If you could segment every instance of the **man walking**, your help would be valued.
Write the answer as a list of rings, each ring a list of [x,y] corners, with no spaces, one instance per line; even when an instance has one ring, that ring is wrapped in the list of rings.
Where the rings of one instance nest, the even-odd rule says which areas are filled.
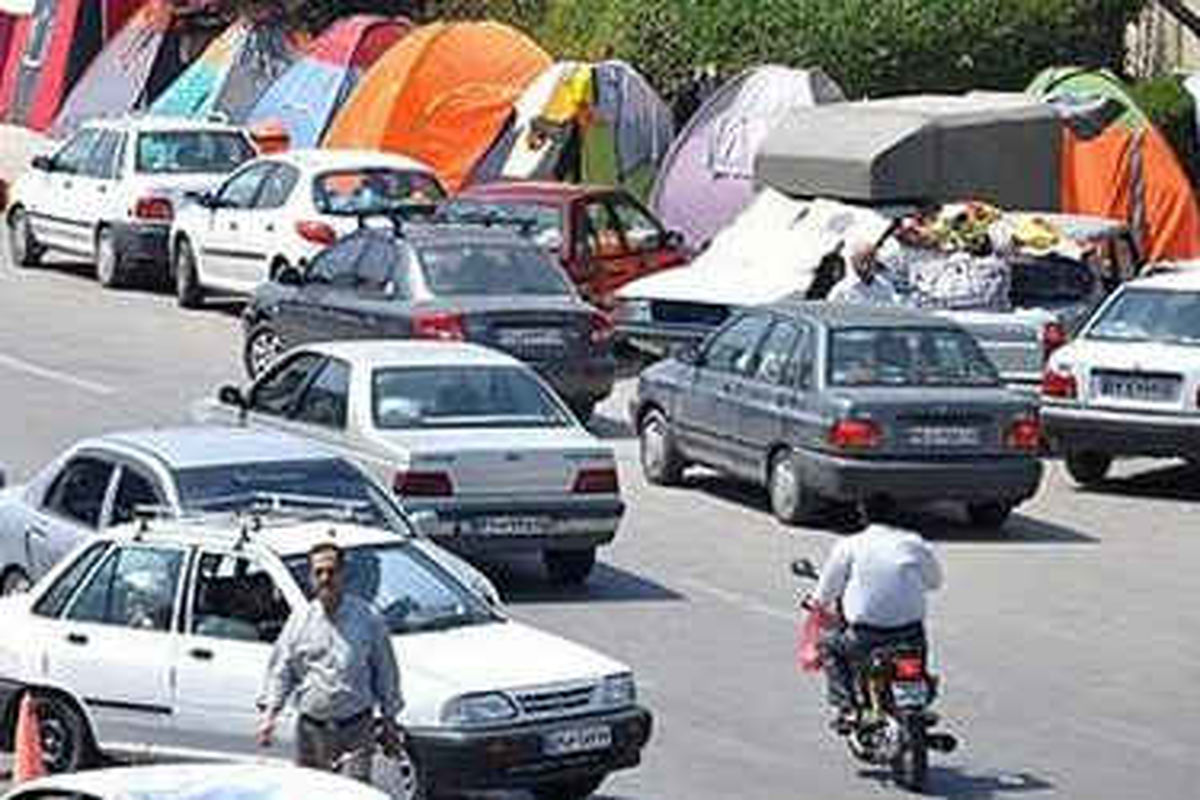
[[[402,735],[395,719],[403,705],[394,653],[383,618],[367,603],[356,596],[344,594],[343,552],[332,542],[320,542],[309,551],[310,577],[315,596],[310,604],[293,612],[274,647],[265,682],[263,709],[257,736],[260,747],[271,745],[277,716],[289,698],[294,696],[299,713],[297,725],[297,764],[328,771],[340,768],[350,777],[369,783],[374,741],[373,711],[378,707],[385,727],[385,739],[398,744]]]

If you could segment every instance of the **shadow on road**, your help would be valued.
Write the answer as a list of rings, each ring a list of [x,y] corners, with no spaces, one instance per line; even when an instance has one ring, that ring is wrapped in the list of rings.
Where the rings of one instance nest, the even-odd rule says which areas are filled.
[[[1200,501],[1200,467],[1188,464],[1171,464],[1171,465],[1121,478],[1111,478],[1091,486],[1078,488],[1077,491],[1089,494],[1102,494],[1141,498],[1192,501]]]
[[[1055,787],[1052,783],[1026,772],[989,775],[969,775],[956,768],[930,765],[923,796],[959,800],[986,800],[1033,792],[1053,791]],[[868,768],[857,771],[860,777],[888,786],[893,786],[891,771],[886,769]]]
[[[128,284],[112,291],[124,294],[159,296],[173,301],[174,287],[164,279],[155,278],[144,271],[130,275]],[[96,282],[96,269],[94,264],[85,262],[49,260],[37,269],[61,275],[73,280],[78,280],[96,284],[97,291],[103,291]],[[245,298],[232,296],[224,297],[207,297],[199,310],[220,313],[235,317],[239,316],[246,302]],[[190,313],[181,309],[181,313]]]
[[[597,562],[587,582],[581,586],[561,586],[553,583],[546,577],[539,557],[493,558],[486,562],[475,562],[499,587],[506,602],[513,604],[534,603],[595,603],[641,601],[680,601],[686,599],[683,595],[648,579],[602,562]]]

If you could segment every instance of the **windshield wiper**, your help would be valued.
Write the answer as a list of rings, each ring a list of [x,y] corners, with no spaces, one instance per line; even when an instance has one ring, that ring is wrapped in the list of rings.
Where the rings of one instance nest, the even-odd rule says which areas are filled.
[[[492,616],[483,614],[472,613],[468,614],[449,615],[418,622],[403,622],[405,632],[429,632],[483,624],[496,621]]]

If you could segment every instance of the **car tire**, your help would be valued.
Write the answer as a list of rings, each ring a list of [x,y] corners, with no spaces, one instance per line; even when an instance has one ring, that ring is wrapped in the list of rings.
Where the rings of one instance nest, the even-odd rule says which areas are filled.
[[[547,550],[543,552],[543,562],[550,579],[555,583],[562,585],[576,585],[584,583],[592,571],[596,560],[595,547],[575,550]]]
[[[1067,451],[1064,458],[1064,463],[1069,474],[1077,484],[1085,486],[1098,483],[1105,478],[1111,466],[1113,459],[1111,455],[1095,451]]]
[[[35,267],[40,265],[43,249],[36,240],[30,227],[27,214],[23,208],[18,207],[11,211],[8,220],[10,243],[10,253],[14,263],[21,267]]]
[[[110,228],[102,228],[96,236],[95,251],[96,277],[100,285],[106,288],[118,288],[124,285],[126,279],[124,260]]]
[[[604,780],[604,776],[599,776],[563,781],[558,781],[534,787],[531,792],[536,800],[583,800],[596,792]]]
[[[396,800],[429,800],[431,795],[419,764],[412,752],[411,748],[407,745],[402,746],[398,756],[385,756],[381,753],[377,755],[372,766],[372,782],[374,786]]]
[[[176,301],[179,306],[183,308],[192,309],[200,307],[203,301],[203,290],[199,282],[194,252],[189,240],[185,237],[181,237],[176,243],[173,254],[172,272],[174,277]]]
[[[991,502],[971,503],[967,505],[967,514],[972,525],[989,529],[999,529],[1003,527],[1011,514],[1014,506],[1009,503],[998,501]]]
[[[796,468],[795,458],[790,450],[781,449],[771,457],[768,474],[768,489],[771,511],[777,519],[788,525],[795,525],[815,511],[816,496],[803,485]]]
[[[568,402],[569,407],[582,424],[586,425],[591,419],[594,413],[596,401],[588,399],[576,399]]]
[[[664,486],[676,485],[681,482],[686,464],[675,443],[669,422],[662,412],[653,408],[643,416],[639,430],[639,456],[644,476],[649,483]]]
[[[269,322],[260,322],[253,327],[247,335],[244,341],[243,354],[243,366],[248,376],[252,379],[256,379],[286,348],[285,342]]]
[[[55,693],[35,693],[38,711],[39,732],[46,771],[52,774],[78,771],[94,762],[92,741],[86,720],[75,704],[63,695]]]
[[[6,596],[26,591],[32,586],[32,581],[23,569],[14,565],[8,569],[0,580],[0,596]]]

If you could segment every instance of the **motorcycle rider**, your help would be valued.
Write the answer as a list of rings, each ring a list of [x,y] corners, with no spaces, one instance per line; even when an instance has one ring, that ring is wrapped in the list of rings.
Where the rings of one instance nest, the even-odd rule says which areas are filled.
[[[827,626],[821,644],[829,701],[836,713],[832,726],[843,735],[852,728],[856,714],[854,697],[855,669],[867,660],[872,649],[887,645],[910,645],[925,650],[925,594],[942,586],[942,569],[931,546],[920,535],[889,525],[872,522],[860,511],[843,526],[859,530],[837,542],[822,568],[813,599],[823,612],[844,623]]]

